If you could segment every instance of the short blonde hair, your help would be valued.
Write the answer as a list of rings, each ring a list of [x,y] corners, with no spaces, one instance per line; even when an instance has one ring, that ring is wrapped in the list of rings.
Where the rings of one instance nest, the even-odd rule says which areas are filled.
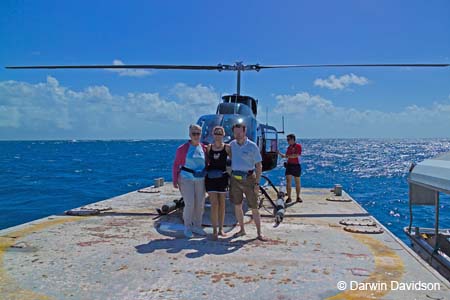
[[[191,124],[189,127],[189,133],[191,133],[194,129],[198,129],[201,133],[202,129],[199,125],[195,124]]]

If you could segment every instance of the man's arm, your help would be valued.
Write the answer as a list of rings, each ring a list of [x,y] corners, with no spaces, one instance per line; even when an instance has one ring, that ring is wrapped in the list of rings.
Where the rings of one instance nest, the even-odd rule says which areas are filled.
[[[262,170],[262,164],[263,163],[259,162],[255,164],[256,170],[255,169],[256,179],[256,183],[260,184],[259,183],[261,178]]]
[[[256,170],[255,169],[256,180],[255,184],[254,189],[255,194],[258,195],[260,191],[260,188],[259,183],[261,178],[262,168],[262,164],[263,163],[259,162],[255,164]]]
[[[278,151],[278,156],[279,154],[282,158],[286,158],[286,155],[282,153],[278,150],[277,153]]]

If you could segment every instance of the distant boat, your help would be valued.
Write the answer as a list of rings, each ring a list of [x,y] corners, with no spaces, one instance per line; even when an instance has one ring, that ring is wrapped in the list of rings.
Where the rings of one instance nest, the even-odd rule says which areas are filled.
[[[450,229],[443,229],[439,228],[439,212],[440,204],[439,193],[450,194],[450,151],[444,154],[424,161],[412,166],[410,172],[408,180],[409,184],[409,192],[410,224],[404,230],[412,243],[412,249],[447,279],[450,280]],[[435,228],[427,228],[413,227],[413,214],[412,207],[415,205],[431,205],[435,206]]]

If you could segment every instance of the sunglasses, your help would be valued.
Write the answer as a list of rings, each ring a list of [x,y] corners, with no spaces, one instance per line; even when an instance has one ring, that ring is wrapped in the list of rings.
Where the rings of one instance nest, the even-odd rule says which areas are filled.
[[[223,135],[223,132],[221,131],[218,131],[214,132],[214,135]]]
[[[201,133],[199,132],[191,132],[191,135],[194,136],[200,136]]]

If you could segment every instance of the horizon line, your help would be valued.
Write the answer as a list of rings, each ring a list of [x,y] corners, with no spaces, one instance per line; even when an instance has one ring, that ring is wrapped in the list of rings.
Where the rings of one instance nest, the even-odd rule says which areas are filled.
[[[64,139],[56,138],[54,139],[0,139],[0,142],[31,142],[36,141],[40,142],[49,141],[69,141],[73,142],[84,141],[152,141],[185,140],[189,140],[189,138],[125,138],[74,138]],[[377,140],[386,139],[397,140],[404,139],[402,140],[409,139],[446,139],[450,140],[450,137],[316,137],[306,137],[302,138],[297,136],[297,140],[336,140],[340,139],[342,140],[365,139],[373,139]],[[280,140],[285,140],[282,138],[277,138]]]

